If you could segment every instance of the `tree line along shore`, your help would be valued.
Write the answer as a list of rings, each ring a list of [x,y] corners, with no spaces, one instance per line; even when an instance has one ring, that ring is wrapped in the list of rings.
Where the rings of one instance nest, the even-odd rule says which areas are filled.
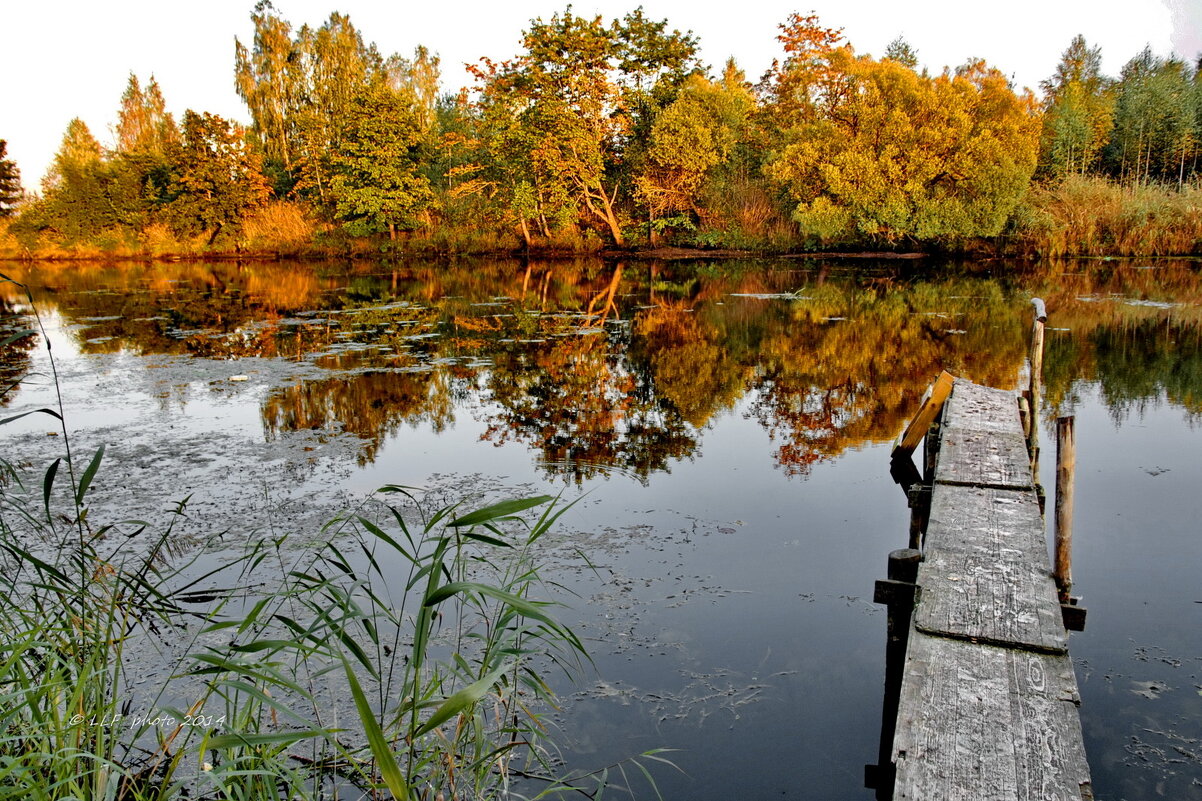
[[[0,139],[0,258],[307,256],[686,249],[775,253],[842,251],[936,251],[1031,257],[1188,255],[1202,252],[1202,189],[1198,183],[1202,140],[1202,66],[1144,50],[1129,60],[1117,78],[1102,74],[1100,49],[1075,36],[1037,94],[1015,88],[998,68],[977,60],[933,74],[900,36],[878,57],[862,53],[813,15],[792,14],[780,26],[777,61],[757,82],[749,79],[732,59],[713,74],[698,59],[698,38],[635,10],[613,21],[564,11],[530,21],[513,59],[470,65],[470,87],[445,94],[438,57],[428,48],[385,56],[341,13],[317,27],[294,27],[263,0],[253,9],[254,40],[236,45],[233,80],[249,112],[249,127],[207,112],[169,113],[158,81],[130,75],[111,142],[101,143],[81,119],[72,120],[38,192],[27,189]]]

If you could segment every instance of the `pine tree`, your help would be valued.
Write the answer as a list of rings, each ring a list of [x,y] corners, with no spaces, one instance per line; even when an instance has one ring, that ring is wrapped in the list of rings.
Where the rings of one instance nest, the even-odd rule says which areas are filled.
[[[20,174],[15,162],[7,158],[7,141],[0,139],[0,218],[9,217],[14,215],[16,207],[23,197],[23,192],[20,180]]]
[[[270,190],[260,168],[260,159],[247,144],[244,129],[210,113],[199,114],[190,110],[185,113],[181,142],[170,153],[172,173],[169,188],[170,200],[166,208],[168,218],[179,233],[190,236],[209,231],[208,245],[212,245],[221,233],[237,229],[248,213],[265,202]]]
[[[916,50],[900,35],[887,45],[884,56],[884,58],[891,59],[911,69],[917,69],[918,63],[918,58]]]

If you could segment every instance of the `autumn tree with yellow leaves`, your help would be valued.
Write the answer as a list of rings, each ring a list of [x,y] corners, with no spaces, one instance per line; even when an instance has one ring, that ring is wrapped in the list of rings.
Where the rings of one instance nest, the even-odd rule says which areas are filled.
[[[937,240],[998,235],[1027,186],[1036,165],[1040,128],[1039,110],[1031,94],[1017,95],[1001,73],[979,61],[934,77],[918,73],[900,60],[857,56],[834,32],[816,25],[815,19],[794,17],[780,36],[790,57],[772,75],[772,112],[779,125],[779,151],[766,170],[796,205],[792,213],[803,234],[822,240],[857,239],[889,243],[902,239]]]

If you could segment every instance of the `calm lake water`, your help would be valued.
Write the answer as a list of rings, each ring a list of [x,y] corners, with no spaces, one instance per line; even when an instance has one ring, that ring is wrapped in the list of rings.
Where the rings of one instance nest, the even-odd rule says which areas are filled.
[[[883,689],[885,614],[870,601],[890,550],[905,546],[909,509],[888,471],[890,446],[939,370],[1012,389],[1023,375],[1031,296],[1045,298],[1050,314],[1045,363],[1044,480],[1050,487],[1054,416],[1077,415],[1075,591],[1088,611],[1087,629],[1071,636],[1088,757],[1099,799],[1202,799],[1202,281],[1196,263],[1094,262],[1033,274],[999,261],[984,265],[826,263],[813,261],[629,263],[579,261],[382,264],[2,265],[0,271],[30,284],[55,354],[78,452],[108,443],[108,462],[96,485],[94,511],[149,517],[192,495],[180,548],[219,548],[213,532],[244,540],[250,530],[306,530],[385,483],[416,485],[449,499],[549,492],[580,500],[547,554],[569,605],[562,615],[587,640],[596,665],[573,683],[561,681],[558,741],[570,766],[601,767],[648,748],[669,747],[682,772],[658,770],[655,779],[665,799],[868,799],[863,766],[876,761]],[[2,376],[32,375],[0,400],[6,415],[54,403],[41,338],[0,349]],[[0,429],[5,456],[39,471],[61,445],[36,415]],[[4,317],[27,315],[22,293],[0,284]]]

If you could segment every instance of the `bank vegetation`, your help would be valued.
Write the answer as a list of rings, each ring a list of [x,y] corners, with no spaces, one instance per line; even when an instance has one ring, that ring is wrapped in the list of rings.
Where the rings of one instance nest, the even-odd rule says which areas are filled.
[[[254,6],[254,40],[236,45],[235,85],[249,112],[250,126],[192,109],[174,120],[156,81],[131,74],[111,143],[101,143],[81,119],[72,120],[39,192],[24,192],[15,163],[0,157],[0,257],[318,256],[527,251],[593,251],[667,246],[769,252],[840,250],[989,252],[1028,256],[1194,254],[1202,250],[1198,157],[1202,131],[1202,80],[1197,66],[1144,49],[1115,78],[1101,74],[1099,49],[1076,36],[1039,93],[1016,89],[1000,69],[977,60],[932,73],[900,37],[879,58],[860,52],[815,16],[792,15],[779,27],[779,58],[756,83],[731,59],[716,74],[699,61],[697,38],[635,11],[612,21],[565,11],[531,21],[512,59],[469,66],[471,86],[444,93],[438,56],[421,46],[410,56],[381,54],[345,16],[334,12],[320,28],[295,28],[266,2]]]

